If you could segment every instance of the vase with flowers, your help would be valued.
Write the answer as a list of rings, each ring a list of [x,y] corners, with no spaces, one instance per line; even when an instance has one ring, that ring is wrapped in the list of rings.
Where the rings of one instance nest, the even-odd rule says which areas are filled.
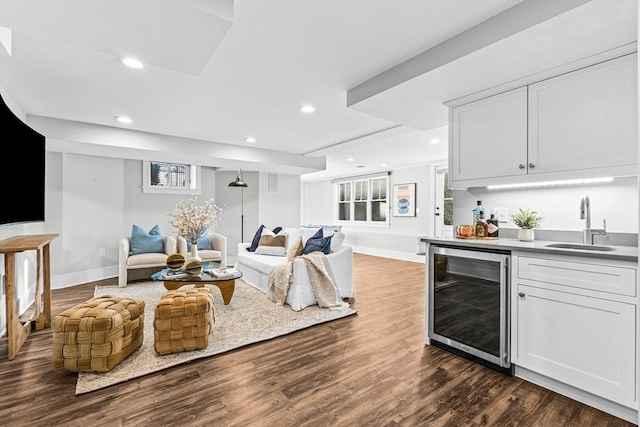
[[[210,227],[214,226],[219,222],[222,209],[216,205],[213,198],[209,199],[202,205],[198,206],[197,201],[197,197],[194,197],[187,200],[181,200],[175,207],[172,213],[170,223],[176,230],[179,236],[192,243],[189,259],[202,260],[198,255],[197,241]]]

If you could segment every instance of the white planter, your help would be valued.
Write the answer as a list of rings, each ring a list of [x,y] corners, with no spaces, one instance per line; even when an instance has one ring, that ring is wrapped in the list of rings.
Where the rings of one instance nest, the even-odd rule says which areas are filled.
[[[518,239],[521,241],[533,241],[534,239],[534,229],[519,229],[518,234]]]

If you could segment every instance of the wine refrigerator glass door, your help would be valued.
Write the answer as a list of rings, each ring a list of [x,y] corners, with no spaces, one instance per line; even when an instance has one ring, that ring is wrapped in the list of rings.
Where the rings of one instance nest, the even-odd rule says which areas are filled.
[[[475,357],[501,368],[510,368],[508,307],[509,253],[491,252],[446,247],[430,246],[429,251],[428,280],[428,335],[431,342],[445,344],[444,348],[450,349],[459,354]]]

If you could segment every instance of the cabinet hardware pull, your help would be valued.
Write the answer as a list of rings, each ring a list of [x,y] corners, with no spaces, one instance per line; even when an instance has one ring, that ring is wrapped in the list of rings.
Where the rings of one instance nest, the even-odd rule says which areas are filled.
[[[523,292],[519,292],[519,297],[523,298],[525,297],[525,293]]]
[[[530,169],[531,169],[535,168],[535,164],[533,163],[529,163],[528,165]]]
[[[524,164],[520,164],[519,167],[519,169],[524,169],[525,167],[525,165]]]

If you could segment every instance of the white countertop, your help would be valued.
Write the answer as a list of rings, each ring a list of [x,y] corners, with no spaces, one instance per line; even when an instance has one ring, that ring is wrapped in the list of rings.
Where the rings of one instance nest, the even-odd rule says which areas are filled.
[[[638,262],[638,248],[627,246],[608,246],[615,249],[610,251],[595,251],[579,249],[555,248],[547,247],[548,244],[557,243],[567,243],[565,242],[558,242],[535,240],[532,242],[526,242],[515,239],[511,239],[501,238],[497,240],[470,239],[448,238],[438,238],[425,236],[420,238],[420,241],[430,244],[434,243],[447,244],[455,246],[512,251],[528,251],[540,253],[546,253],[562,255],[569,255],[589,257],[604,259],[612,259]]]

